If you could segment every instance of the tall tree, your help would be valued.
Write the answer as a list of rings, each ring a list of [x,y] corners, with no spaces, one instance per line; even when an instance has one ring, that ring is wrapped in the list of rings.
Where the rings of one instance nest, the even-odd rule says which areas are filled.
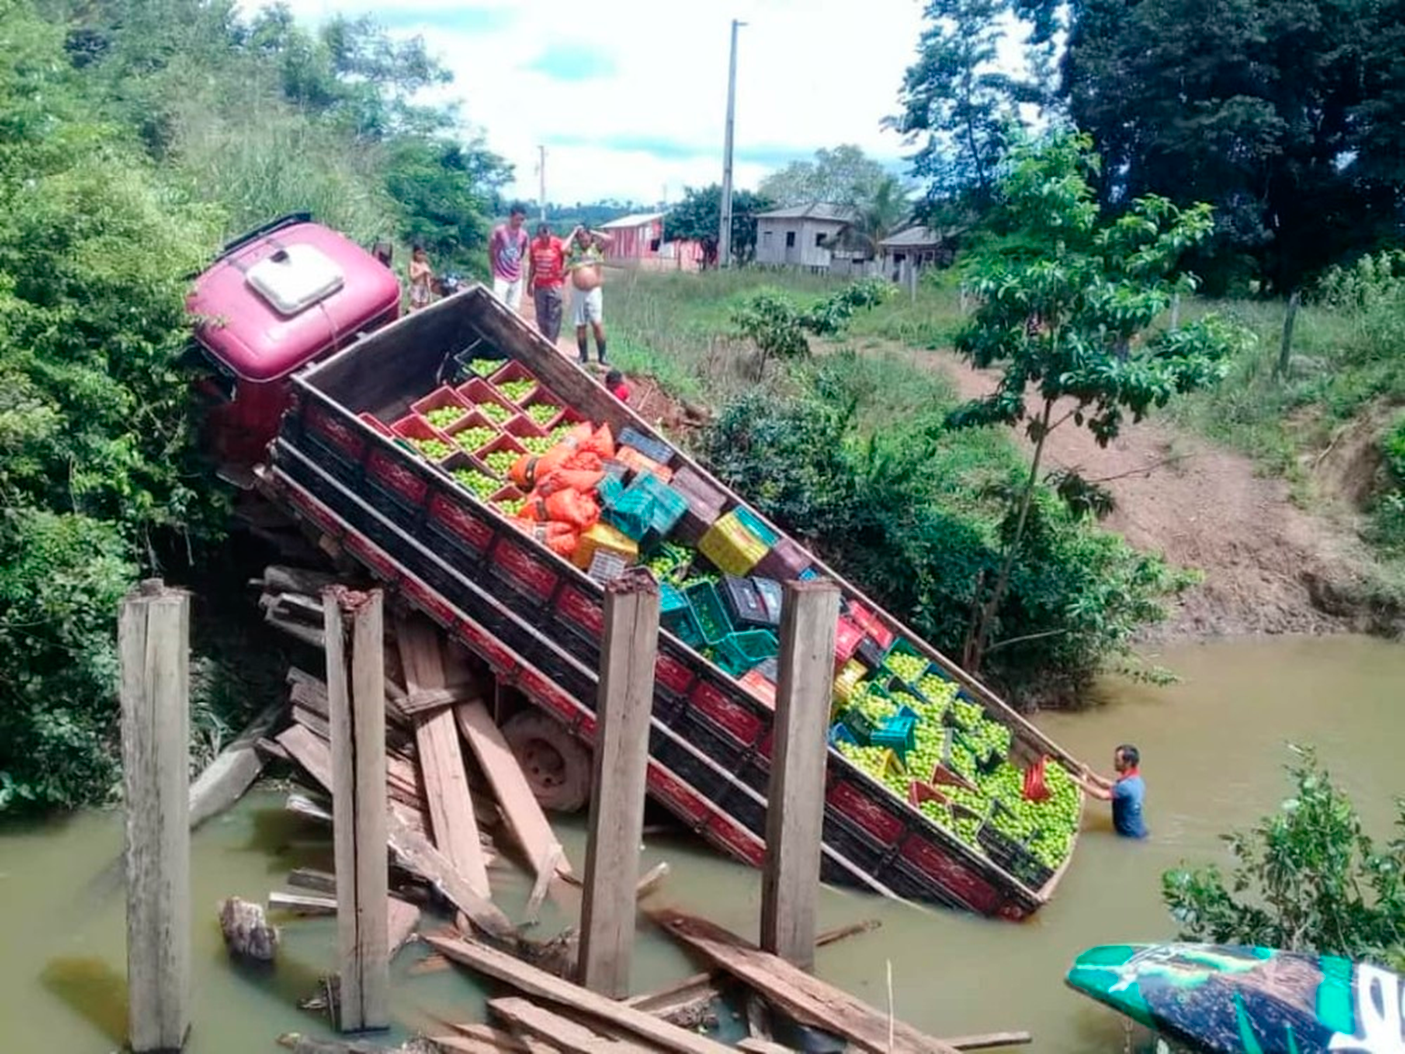
[[[848,236],[862,244],[869,255],[874,258],[879,255],[881,242],[896,230],[908,217],[911,211],[905,188],[897,178],[886,175],[868,199],[856,205],[855,219],[848,228]]]
[[[1386,231],[1399,226],[1401,95],[1390,105],[1390,84],[1401,85],[1399,8],[1372,0],[1292,0],[1284,3],[1226,0],[1080,0],[1069,6],[1068,48],[1062,66],[1062,86],[1073,120],[1092,135],[1107,161],[1099,192],[1106,203],[1155,192],[1181,203],[1202,199],[1216,206],[1217,228],[1207,279],[1222,289],[1234,275],[1234,261],[1245,260],[1274,290],[1287,291],[1346,252],[1369,246]]]
[[[1013,493],[1003,530],[1005,552],[994,583],[978,585],[975,617],[963,658],[968,669],[979,670],[999,626],[999,614],[1023,540],[1049,434],[1069,421],[1087,428],[1101,445],[1115,437],[1129,415],[1135,422],[1173,397],[1218,381],[1238,333],[1212,314],[1174,331],[1149,332],[1152,321],[1168,308],[1173,291],[1194,286],[1178,269],[1183,255],[1211,233],[1210,207],[1200,203],[1183,211],[1158,196],[1135,200],[1117,219],[1109,220],[1096,202],[1089,178],[1099,167],[1086,136],[1062,134],[1043,144],[1021,145],[1014,154],[989,223],[990,234],[968,265],[967,280],[981,304],[957,338],[957,348],[977,368],[996,367],[1004,371],[994,393],[958,407],[947,419],[950,427],[1023,426],[1034,449],[1025,484]]]
[[[917,60],[907,69],[899,97],[901,112],[885,121],[919,148],[910,158],[912,174],[927,182],[929,201],[947,201],[968,195],[978,207],[988,202],[998,176],[998,163],[1007,149],[1019,102],[1036,100],[1036,89],[995,68],[1006,3],[1001,0],[929,0],[923,14],[927,24],[919,40]]]
[[[721,187],[717,183],[703,188],[686,188],[683,200],[672,207],[665,217],[665,239],[696,240],[715,249],[721,222]],[[754,255],[756,240],[756,215],[774,207],[774,202],[763,194],[742,190],[733,193],[732,248],[734,262],[740,264],[748,263]]]
[[[778,207],[810,204],[818,202],[857,206],[870,201],[889,175],[881,163],[868,157],[858,146],[845,144],[834,148],[817,150],[813,161],[797,160],[763,178],[758,187],[759,193],[775,202]]]

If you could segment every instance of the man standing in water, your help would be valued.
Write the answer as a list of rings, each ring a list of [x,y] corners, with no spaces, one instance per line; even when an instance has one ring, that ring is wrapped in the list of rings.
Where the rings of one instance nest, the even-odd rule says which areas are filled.
[[[1111,802],[1114,828],[1120,836],[1142,839],[1148,835],[1143,816],[1145,785],[1139,770],[1140,755],[1136,746],[1125,744],[1117,747],[1114,753],[1114,767],[1118,775],[1112,781],[1094,773],[1085,766],[1081,777],[1076,777],[1077,781],[1089,795],[1100,800]]]
[[[546,339],[554,345],[559,337],[562,322],[565,269],[564,246],[560,239],[552,235],[550,225],[541,222],[529,248],[528,286],[532,294],[538,329]]]
[[[494,294],[514,312],[520,311],[523,289],[522,264],[528,245],[528,235],[524,228],[526,213],[522,205],[516,204],[511,207],[508,222],[497,227],[490,238],[489,251]]]
[[[612,237],[602,232],[595,232],[584,226],[579,226],[572,234],[566,254],[566,265],[572,280],[572,306],[580,364],[588,364],[588,349],[587,326],[593,329],[599,364],[607,364],[606,339],[603,323],[603,248],[612,242]]]

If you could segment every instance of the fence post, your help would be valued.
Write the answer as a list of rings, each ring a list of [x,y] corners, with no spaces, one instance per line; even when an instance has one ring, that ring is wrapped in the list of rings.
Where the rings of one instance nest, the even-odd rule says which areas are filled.
[[[1290,296],[1284,321],[1279,357],[1274,372],[1275,377],[1282,378],[1287,374],[1291,352],[1293,332],[1296,314],[1300,303],[1300,291],[1296,290]]]
[[[784,587],[772,759],[766,823],[766,853],[762,885],[761,942],[763,949],[786,959],[803,969],[811,969],[814,959],[827,752],[826,741],[833,677],[835,637],[841,592],[832,581],[787,582]]]
[[[636,916],[636,889],[646,787],[648,747],[660,610],[658,586],[646,569],[634,569],[610,581],[605,590],[596,740],[582,911],[579,984],[613,999],[627,996]]]
[[[126,830],[128,1042],[135,1054],[180,1051],[189,1029],[191,929],[189,840],[189,594],[165,587],[160,580],[148,580],[123,600],[119,616],[120,698]]]
[[[1179,329],[1179,325],[1181,302],[1180,292],[1174,292],[1171,297],[1169,327],[1169,331],[1174,332]]]
[[[362,593],[335,586],[323,592],[333,790],[334,854],[337,883],[338,954],[340,982],[338,1028],[345,1033],[389,1027],[388,883],[383,626],[383,601],[380,589]]]

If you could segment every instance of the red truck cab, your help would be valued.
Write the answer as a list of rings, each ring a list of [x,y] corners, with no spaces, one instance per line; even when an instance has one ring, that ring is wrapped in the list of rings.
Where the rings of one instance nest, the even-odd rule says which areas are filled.
[[[288,402],[292,373],[398,318],[401,292],[395,273],[364,249],[337,232],[311,221],[309,214],[294,214],[274,221],[228,244],[212,265],[197,278],[186,307],[197,319],[195,340],[214,371],[196,385],[209,402],[205,440],[226,478],[246,483],[251,468],[262,460]]]

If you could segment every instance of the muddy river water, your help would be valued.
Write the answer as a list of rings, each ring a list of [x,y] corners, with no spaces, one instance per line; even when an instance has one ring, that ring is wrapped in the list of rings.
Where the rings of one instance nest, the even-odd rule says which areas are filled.
[[[1181,675],[1181,683],[1165,688],[1118,682],[1101,686],[1097,707],[1078,715],[1040,715],[1040,725],[1072,752],[1103,768],[1117,742],[1132,741],[1142,748],[1151,839],[1139,845],[1116,840],[1102,809],[1090,808],[1076,857],[1053,903],[1025,925],[994,922],[827,889],[822,900],[822,926],[878,917],[883,928],[820,951],[818,973],[882,1008],[890,962],[897,1015],[938,1035],[1019,1028],[1031,1030],[1038,1052],[1121,1051],[1127,1042],[1120,1020],[1064,988],[1061,978],[1072,956],[1091,943],[1172,937],[1174,928],[1159,900],[1159,874],[1180,861],[1224,860],[1219,833],[1251,822],[1286,795],[1282,769],[1288,740],[1313,744],[1358,803],[1374,834],[1387,834],[1393,795],[1405,794],[1402,718],[1405,708],[1405,647],[1366,639],[1336,638],[1241,642],[1174,648],[1155,658]],[[92,812],[33,828],[0,828],[0,1050],[10,1054],[100,1054],[120,1047],[125,1014],[122,892],[107,870],[121,849],[120,814]],[[228,893],[261,900],[296,866],[331,867],[328,833],[284,813],[278,793],[263,790],[197,832],[194,840],[195,1002],[190,1054],[245,1054],[274,1050],[273,1037],[290,1030],[323,1035],[319,1020],[295,1007],[335,959],[333,920],[288,920],[278,968],[267,974],[235,970],[225,958],[215,919],[215,903]],[[759,901],[759,875],[682,840],[659,839],[648,845],[647,862],[670,861],[665,898],[754,937]],[[435,1030],[435,1019],[481,1020],[482,993],[454,971],[410,977],[405,972],[425,951],[412,945],[394,963],[396,1038],[407,1029]],[[635,952],[634,990],[659,987],[695,968],[669,943],[645,929]],[[494,874],[499,903],[516,918],[528,892],[523,877]],[[582,832],[578,824],[562,830],[572,860],[581,860]]]

